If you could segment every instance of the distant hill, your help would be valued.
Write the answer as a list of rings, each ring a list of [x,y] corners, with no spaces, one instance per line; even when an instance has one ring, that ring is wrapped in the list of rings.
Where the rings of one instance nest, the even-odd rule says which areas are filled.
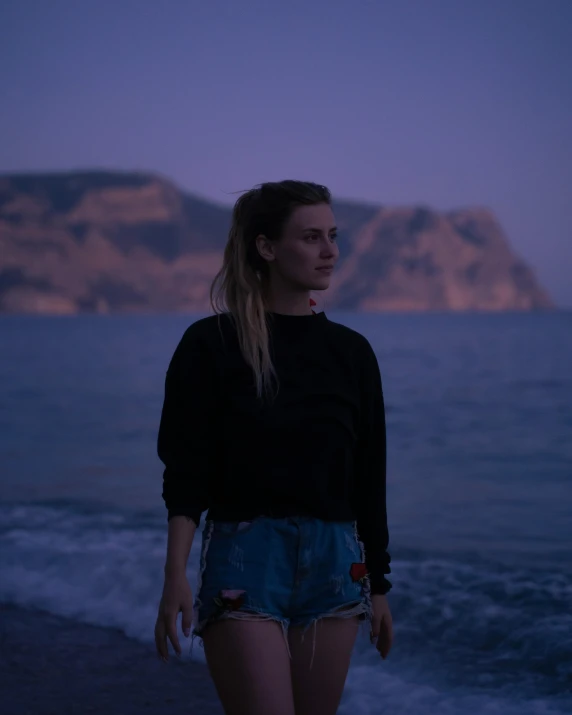
[[[0,176],[0,312],[36,313],[208,311],[209,285],[220,265],[230,223],[231,210],[184,193],[168,180],[153,174],[92,171],[68,173]],[[553,304],[531,270],[512,250],[494,214],[483,208],[465,209],[442,214],[427,207],[399,208],[338,201],[333,205],[339,227],[340,260],[327,295],[327,308],[362,311],[407,310],[527,310],[552,308]]]

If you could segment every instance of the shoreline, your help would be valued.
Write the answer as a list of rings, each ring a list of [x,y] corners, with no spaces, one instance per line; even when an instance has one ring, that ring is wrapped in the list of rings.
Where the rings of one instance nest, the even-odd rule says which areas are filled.
[[[3,715],[82,715],[86,713],[104,713],[108,715],[137,715],[141,713],[179,715],[194,713],[224,715],[205,663],[176,657],[170,645],[169,664],[162,663],[156,653],[154,643],[144,644],[129,638],[117,629],[89,625],[43,611],[2,603],[0,607],[0,686]]]

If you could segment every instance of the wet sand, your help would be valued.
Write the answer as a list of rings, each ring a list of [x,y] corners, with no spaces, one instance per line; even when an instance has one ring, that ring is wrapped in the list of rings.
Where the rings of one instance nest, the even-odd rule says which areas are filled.
[[[52,614],[0,604],[0,711],[4,715],[60,715],[94,713],[109,715],[203,715],[224,715],[206,666],[194,660],[180,659],[170,651],[169,664],[162,663],[157,656],[153,642],[147,645],[131,639],[118,630],[85,625]],[[194,648],[200,647],[195,640]]]

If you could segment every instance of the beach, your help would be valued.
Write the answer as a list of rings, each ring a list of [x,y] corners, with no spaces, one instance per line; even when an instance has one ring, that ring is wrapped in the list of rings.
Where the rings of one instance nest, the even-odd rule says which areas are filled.
[[[127,637],[118,630],[90,626],[44,612],[3,605],[0,609],[0,637],[1,641],[0,670],[1,712],[5,715],[61,715],[91,713],[104,713],[108,715],[154,714],[185,715],[203,713],[218,715],[223,713],[207,669],[203,663],[178,658],[171,651],[169,663],[162,663],[157,657],[154,644],[145,645]]]
[[[572,711],[572,642],[569,635],[572,586],[570,543],[572,384],[572,313],[521,315],[331,315],[369,338],[384,375],[388,438],[388,495],[394,644],[389,659],[382,661],[367,637],[358,638],[338,715],[570,715]],[[156,656],[153,631],[163,585],[168,516],[161,495],[162,468],[154,448],[166,364],[189,322],[188,315],[148,317],[0,318],[3,341],[0,359],[0,602],[16,608],[0,606],[2,713],[221,713],[199,641],[181,638],[183,656],[164,665]],[[194,594],[198,581],[205,513],[188,557],[187,576]]]

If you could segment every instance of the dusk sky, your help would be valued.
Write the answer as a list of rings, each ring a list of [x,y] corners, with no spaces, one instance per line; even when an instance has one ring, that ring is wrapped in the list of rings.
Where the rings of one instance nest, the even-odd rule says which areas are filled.
[[[539,279],[559,305],[572,307],[572,0],[202,0],[3,0],[0,4],[0,173],[100,168],[159,172],[197,195],[230,205],[237,196],[230,194],[266,180],[301,178],[328,184],[335,196],[385,204],[422,204],[441,210],[484,205],[495,212],[516,251],[535,268]]]

